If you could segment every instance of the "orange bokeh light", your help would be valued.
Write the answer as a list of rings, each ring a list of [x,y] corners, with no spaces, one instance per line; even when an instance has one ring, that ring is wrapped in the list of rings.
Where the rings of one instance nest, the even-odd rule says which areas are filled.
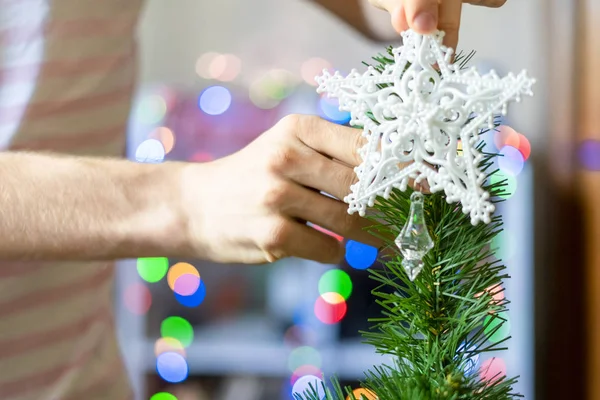
[[[502,125],[497,128],[497,131],[494,136],[494,143],[497,149],[500,150],[506,146],[510,146],[518,150],[522,155],[525,161],[529,158],[531,153],[531,145],[528,139],[524,135],[517,132],[512,128],[508,126]]]
[[[520,134],[519,135],[519,147],[517,148],[521,153],[523,156],[524,160],[528,159],[531,153],[531,145],[529,141],[524,135]]]
[[[519,134],[512,128],[505,125],[501,125],[496,128],[497,130],[494,135],[494,144],[498,150],[502,149],[504,146],[509,145],[513,147],[518,148],[520,140]]]
[[[158,339],[155,343],[154,351],[157,358],[161,354],[167,352],[174,352],[186,357],[186,355],[184,347],[180,341],[174,338],[168,337],[164,337]]]
[[[342,295],[336,292],[327,292],[329,293],[324,293],[321,297],[328,303],[332,305],[340,304],[341,303],[345,302],[345,300]]]
[[[182,276],[187,274],[194,275],[200,278],[200,275],[197,269],[193,265],[184,262],[180,262],[172,266],[169,270],[167,274],[167,281],[169,286],[171,290],[175,290],[175,283],[178,278]]]
[[[165,150],[165,154],[167,154],[173,149],[175,142],[175,136],[172,130],[166,127],[159,127],[154,129],[149,136],[149,138],[159,140],[162,144]]]
[[[201,55],[198,59],[195,66],[196,73],[201,77],[205,79],[211,79],[212,77],[210,73],[210,69],[212,62],[221,54],[214,52],[208,52]]]
[[[363,388],[360,388],[353,390],[353,394],[356,399],[357,400],[378,400],[378,399],[377,395],[373,392]],[[349,395],[346,400],[352,400],[352,399]]]
[[[236,56],[232,54],[222,54],[213,58],[208,69],[208,75],[213,79],[228,82],[234,80],[238,76],[241,71],[241,60]]]
[[[492,296],[494,302],[500,302],[505,299],[504,292],[502,285],[499,284],[491,286],[485,290],[485,292]],[[476,298],[479,298],[483,293],[484,292],[480,292],[475,295]]]

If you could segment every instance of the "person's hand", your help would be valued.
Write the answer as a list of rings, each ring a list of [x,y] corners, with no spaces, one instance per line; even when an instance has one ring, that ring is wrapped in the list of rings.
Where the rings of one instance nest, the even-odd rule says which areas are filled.
[[[334,238],[306,225],[307,221],[348,238],[373,245],[380,245],[364,228],[372,224],[356,215],[347,214],[347,204],[319,193],[324,192],[342,200],[350,191],[350,186],[356,179],[353,167],[361,163],[357,151],[362,143],[361,130],[341,126],[327,122],[316,116],[287,116],[241,151],[219,160],[204,164],[193,164],[185,167],[182,182],[184,213],[189,225],[187,229],[196,247],[192,252],[210,260],[219,262],[262,263],[292,256],[328,263],[338,263],[344,256],[343,244]]]
[[[507,0],[369,0],[371,4],[379,8],[386,10],[390,13],[394,29],[400,33],[410,28],[419,33],[426,34],[433,32],[436,28],[445,32],[444,44],[455,49],[458,42],[458,38],[460,25],[462,4],[465,3],[489,7],[501,7]]]

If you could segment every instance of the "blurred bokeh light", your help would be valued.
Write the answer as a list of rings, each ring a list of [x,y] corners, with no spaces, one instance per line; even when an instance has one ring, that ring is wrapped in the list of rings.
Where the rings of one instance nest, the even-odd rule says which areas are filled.
[[[163,279],[168,269],[168,259],[164,257],[153,257],[151,258],[139,258],[137,261],[137,269],[138,273],[143,280],[150,283],[154,283],[159,281]]]
[[[319,106],[320,116],[325,119],[338,124],[346,124],[350,122],[351,116],[349,112],[339,110],[339,102],[337,99],[321,96],[319,102]]]
[[[186,307],[192,308],[197,307],[203,302],[206,296],[206,287],[203,280],[200,280],[196,291],[189,295],[184,295],[174,292],[175,297],[178,302],[182,305]]]
[[[490,335],[490,341],[496,343],[501,341],[509,337],[510,333],[510,320],[508,314],[505,312],[501,312],[501,313],[489,315],[485,318],[484,325],[486,334]]]
[[[306,60],[301,66],[301,71],[300,69],[301,76],[304,82],[312,86],[317,86],[315,79],[316,76],[322,74],[323,70],[332,70],[332,66],[331,63],[324,59],[316,57]]]
[[[132,283],[126,287],[123,293],[123,303],[130,312],[136,315],[145,315],[150,309],[152,302],[152,296],[147,286],[142,283]]]
[[[178,400],[177,397],[169,393],[164,392],[160,392],[155,394],[149,399],[152,400]]]
[[[170,383],[178,383],[184,381],[188,376],[189,368],[186,359],[181,354],[174,352],[166,352],[161,354],[157,358],[156,367],[157,371],[161,378]]]
[[[147,124],[155,124],[160,122],[165,117],[167,110],[167,103],[164,97],[158,94],[151,94],[142,98],[135,110],[135,117],[139,122]]]
[[[230,91],[226,88],[222,86],[212,86],[205,89],[199,96],[199,106],[202,111],[209,115],[220,115],[227,111],[231,105],[232,101],[232,96]]]
[[[185,348],[182,343],[178,340],[174,338],[170,337],[163,337],[158,339],[155,343],[155,356],[157,357],[161,354],[167,352],[173,352],[178,353],[184,357],[186,356]]]
[[[163,320],[161,324],[160,330],[162,338],[173,338],[177,340],[186,348],[192,344],[194,336],[194,331],[192,325],[185,319],[181,317],[175,316],[170,316]]]
[[[499,358],[491,358],[484,361],[480,368],[480,375],[481,379],[488,382],[492,382],[502,378],[506,376],[506,365],[503,359]]]
[[[345,317],[347,310],[347,304],[344,298],[339,293],[333,292],[329,292],[323,294],[317,298],[314,307],[314,312],[317,319],[325,324],[337,324]]]
[[[351,279],[347,273],[340,269],[331,269],[323,274],[320,279],[318,284],[319,292],[322,296],[326,293],[338,293],[342,296],[344,300],[347,300],[352,292],[352,283]]]
[[[369,390],[363,388],[360,388],[353,390],[352,394],[356,400],[378,400],[378,399],[377,395],[373,392]],[[347,400],[351,400],[353,399],[349,396],[348,395]]]
[[[308,346],[302,346],[298,347],[291,351],[288,362],[288,367],[291,372],[297,371],[301,367],[307,365],[313,366],[317,368],[321,368],[322,364],[322,359],[320,354],[315,348]]]
[[[355,241],[349,240],[346,244],[346,249],[345,258],[348,264],[353,268],[360,270],[368,269],[370,267],[375,263],[378,255],[378,249],[372,246]]]
[[[155,164],[163,162],[166,153],[165,149],[163,145],[160,140],[154,139],[149,139],[142,142],[138,147],[135,154],[135,158],[137,162],[144,163],[148,163]]]
[[[323,387],[323,380],[315,376],[309,375],[305,375],[297,380],[293,386],[292,393],[299,395],[312,394],[315,390],[320,400],[325,398],[325,391]]]
[[[165,153],[167,154],[172,151],[175,144],[175,136],[172,130],[167,127],[162,126],[155,129],[150,133],[149,138],[151,139],[155,139],[161,142],[163,146]]]

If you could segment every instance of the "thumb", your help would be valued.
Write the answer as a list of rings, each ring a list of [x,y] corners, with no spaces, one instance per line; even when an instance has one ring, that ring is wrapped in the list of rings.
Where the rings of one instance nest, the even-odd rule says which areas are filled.
[[[403,0],[406,18],[408,26],[416,32],[420,34],[430,34],[436,30],[438,23],[438,16],[439,0]]]

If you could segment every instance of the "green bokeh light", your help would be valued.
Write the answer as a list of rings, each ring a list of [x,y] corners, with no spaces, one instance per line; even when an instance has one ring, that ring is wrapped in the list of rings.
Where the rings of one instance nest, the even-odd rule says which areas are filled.
[[[175,396],[169,393],[164,392],[160,392],[153,395],[150,399],[151,400],[179,400]]]
[[[300,346],[302,347],[295,348],[290,354],[288,361],[288,366],[291,372],[296,371],[299,367],[308,365],[313,366],[317,368],[321,368],[322,362],[321,356],[319,352],[315,349],[309,346]]]
[[[155,124],[160,122],[165,117],[167,110],[167,105],[165,99],[161,96],[157,94],[154,94],[143,97],[139,102],[136,108],[136,116],[141,122],[149,124]]]
[[[193,341],[194,337],[194,333],[193,328],[189,322],[185,318],[174,316],[172,316],[165,319],[161,324],[161,336],[166,339],[167,337],[176,339],[186,348],[190,346]]]
[[[491,247],[492,251],[496,254],[497,258],[507,261],[511,259],[515,254],[515,250],[517,247],[515,243],[515,236],[506,230],[504,230],[496,235],[492,240]]]
[[[288,71],[276,69],[268,72],[262,79],[261,84],[263,93],[267,96],[274,100],[278,100],[280,101],[290,96],[294,91],[297,85],[293,74]]]
[[[495,332],[490,336],[490,342],[496,343],[508,337],[510,333],[510,321],[506,312],[502,312],[497,314],[497,316],[493,315],[487,316],[484,322],[485,332],[488,336],[498,325],[502,326]]]
[[[339,293],[346,301],[352,292],[352,281],[347,273],[339,269],[332,269],[323,274],[319,281],[319,293],[322,295],[326,293],[332,292]]]
[[[141,278],[147,282],[154,283],[160,281],[166,274],[169,266],[168,259],[164,257],[155,257],[151,258],[139,258],[137,261],[137,270]]]
[[[517,189],[517,180],[514,176],[506,174],[500,171],[496,171],[490,178],[490,184],[496,184],[505,180],[504,185],[501,189],[503,193],[499,197],[504,199],[508,199],[513,196],[513,195]]]

